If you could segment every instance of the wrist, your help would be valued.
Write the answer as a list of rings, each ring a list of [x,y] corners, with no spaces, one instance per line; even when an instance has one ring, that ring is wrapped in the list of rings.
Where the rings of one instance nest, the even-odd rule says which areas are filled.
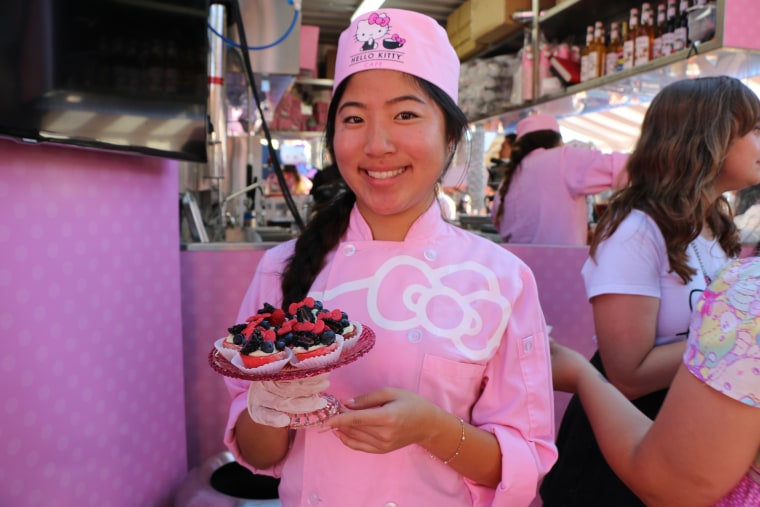
[[[459,457],[467,437],[466,423],[461,417],[442,411],[442,421],[439,427],[439,431],[434,433],[425,446],[430,454],[431,458],[437,459],[447,465]]]

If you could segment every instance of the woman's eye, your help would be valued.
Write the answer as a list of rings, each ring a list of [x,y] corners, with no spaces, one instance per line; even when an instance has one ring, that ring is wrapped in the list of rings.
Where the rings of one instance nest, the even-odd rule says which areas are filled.
[[[343,123],[350,124],[354,124],[361,123],[362,121],[361,117],[355,116],[347,116],[343,119]]]
[[[416,114],[412,112],[407,111],[398,114],[399,119],[405,120],[412,119],[416,118],[418,116]]]

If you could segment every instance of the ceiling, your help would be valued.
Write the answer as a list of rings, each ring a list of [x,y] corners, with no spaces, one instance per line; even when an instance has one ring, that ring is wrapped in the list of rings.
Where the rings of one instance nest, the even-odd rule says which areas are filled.
[[[336,45],[340,34],[350,23],[350,18],[362,0],[302,0],[301,21],[303,25],[311,25],[320,27],[319,43],[326,45]],[[463,3],[463,0],[430,0],[426,1],[410,0],[386,0],[382,8],[399,8],[413,10],[430,16],[437,20],[445,28],[448,15]]]

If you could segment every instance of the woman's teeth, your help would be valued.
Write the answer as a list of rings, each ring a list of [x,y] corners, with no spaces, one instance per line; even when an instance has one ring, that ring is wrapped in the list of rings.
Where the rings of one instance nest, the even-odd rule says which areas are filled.
[[[378,179],[385,179],[393,177],[398,175],[404,172],[407,168],[402,168],[392,171],[385,171],[379,172],[371,171],[367,171],[367,173],[370,177]]]

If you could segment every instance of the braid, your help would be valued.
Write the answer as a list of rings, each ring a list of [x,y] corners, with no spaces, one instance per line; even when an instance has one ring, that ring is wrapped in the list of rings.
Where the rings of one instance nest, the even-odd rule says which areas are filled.
[[[294,252],[288,260],[281,278],[281,287],[283,298],[282,306],[287,307],[290,303],[299,301],[306,297],[315,279],[324,266],[327,254],[336,246],[347,230],[351,211],[356,198],[355,194],[346,188],[330,201],[317,210],[296,242]]]
[[[496,214],[496,223],[500,225],[504,210],[504,200],[509,190],[512,180],[524,158],[536,149],[541,148],[549,149],[558,146],[562,139],[560,133],[550,130],[541,130],[526,134],[512,144],[512,150],[509,161],[506,166],[503,179],[498,189],[499,202]]]

